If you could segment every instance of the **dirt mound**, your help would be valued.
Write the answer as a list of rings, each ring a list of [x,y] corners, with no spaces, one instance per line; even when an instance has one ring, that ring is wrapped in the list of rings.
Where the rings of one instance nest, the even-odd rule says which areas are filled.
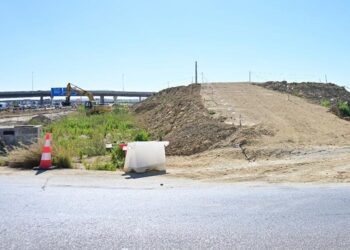
[[[214,119],[204,106],[200,95],[201,87],[199,84],[192,84],[194,85],[184,86],[166,89],[151,97],[139,104],[135,105],[134,110],[137,116],[145,125],[155,139],[168,140],[170,143],[166,150],[168,155],[189,155],[204,151],[210,148],[214,148],[224,140],[233,134],[236,130],[234,126],[223,123],[221,119]]]
[[[38,114],[40,115],[37,115],[31,118],[28,122],[28,124],[33,125],[46,125],[50,123],[51,123],[51,119],[50,119],[44,115]]]
[[[350,103],[350,94],[345,88],[332,83],[319,83],[313,82],[289,83],[285,81],[279,82],[270,81],[270,82],[255,84],[266,88],[284,93],[288,93],[292,95],[305,98],[315,103],[320,104],[324,100],[328,100],[331,102],[341,101]]]

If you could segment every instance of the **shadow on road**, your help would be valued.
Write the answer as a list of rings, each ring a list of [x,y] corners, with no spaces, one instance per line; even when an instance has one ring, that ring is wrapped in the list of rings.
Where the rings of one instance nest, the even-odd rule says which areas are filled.
[[[132,172],[123,174],[122,176],[126,176],[125,180],[126,179],[135,179],[147,177],[162,175],[165,175],[166,173],[166,171],[150,171],[148,172],[142,173],[138,173]]]
[[[38,175],[43,173],[49,170],[45,169],[37,169],[35,175]]]

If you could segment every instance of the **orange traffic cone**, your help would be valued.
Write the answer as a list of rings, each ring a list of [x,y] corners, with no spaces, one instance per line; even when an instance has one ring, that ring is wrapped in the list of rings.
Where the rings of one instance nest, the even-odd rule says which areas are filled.
[[[52,154],[51,141],[51,134],[46,132],[45,141],[41,158],[40,164],[38,168],[46,170],[51,169],[53,168],[52,163],[52,159],[51,152]]]

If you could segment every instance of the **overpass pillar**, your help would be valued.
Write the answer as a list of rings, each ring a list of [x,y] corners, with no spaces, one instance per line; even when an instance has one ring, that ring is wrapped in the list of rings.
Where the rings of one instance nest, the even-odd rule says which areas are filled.
[[[104,96],[102,94],[100,97],[100,104],[104,104]]]
[[[142,100],[142,97],[140,95],[139,97],[139,102],[143,101]]]
[[[118,104],[117,103],[118,96],[113,96],[114,104]]]
[[[40,106],[43,106],[44,104],[44,97],[42,96],[40,96]]]

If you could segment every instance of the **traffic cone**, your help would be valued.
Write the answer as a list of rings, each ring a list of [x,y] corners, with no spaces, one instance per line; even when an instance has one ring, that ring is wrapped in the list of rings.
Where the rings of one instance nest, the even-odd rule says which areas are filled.
[[[40,164],[38,168],[44,170],[46,170],[54,168],[52,165],[52,159],[51,152],[52,154],[51,139],[51,134],[46,132],[45,141],[41,158]]]

